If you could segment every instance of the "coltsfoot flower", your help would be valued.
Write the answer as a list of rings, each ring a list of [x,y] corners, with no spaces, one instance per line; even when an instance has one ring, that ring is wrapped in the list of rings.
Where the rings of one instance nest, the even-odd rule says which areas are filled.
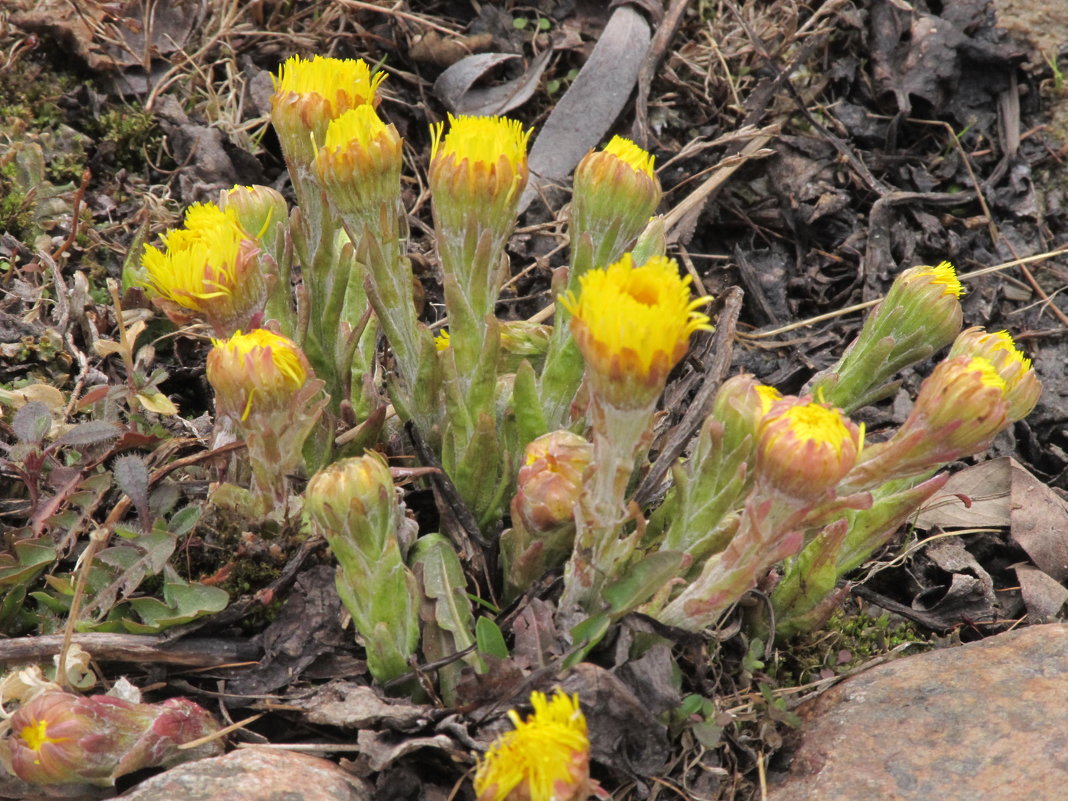
[[[353,218],[377,225],[383,208],[393,211],[399,202],[402,159],[402,140],[395,127],[384,123],[370,104],[362,104],[348,111],[331,121],[326,130],[324,143],[316,157],[316,172],[332,203],[346,221]]]
[[[259,262],[259,246],[241,229],[234,209],[221,209],[213,203],[192,205],[186,212],[184,227],[166,232],[162,237],[163,249],[146,244],[141,262],[147,273],[149,288],[157,304],[177,323],[187,322],[193,316],[201,316],[221,335],[228,335],[237,329],[259,324],[267,297],[267,284]]]
[[[1041,394],[1042,387],[1031,365],[1031,360],[1026,358],[1016,346],[1010,334],[1005,330],[989,333],[979,327],[973,327],[964,331],[958,336],[950,350],[949,358],[964,355],[977,356],[987,359],[1005,382],[1005,393],[1008,404],[1007,416],[1010,422],[1018,421],[1028,415],[1034,408]]]
[[[377,89],[386,76],[382,71],[372,75],[369,65],[361,59],[341,59],[318,56],[307,59],[295,54],[282,64],[274,81],[271,118],[288,158],[293,158],[300,164],[311,164],[318,147],[322,144],[328,124],[349,110],[365,104],[378,105]]]
[[[608,264],[617,259],[643,230],[656,209],[661,196],[661,187],[653,169],[654,157],[629,140],[615,136],[603,150],[589,152],[577,166],[575,172],[570,227],[573,249],[583,236],[589,235],[591,249],[588,260],[581,260],[573,265],[580,275],[586,268]],[[579,275],[572,275],[572,285]]]
[[[284,507],[288,500],[288,475],[303,464],[303,446],[329,399],[322,391],[323,382],[315,378],[305,355],[292,340],[264,329],[256,329],[246,334],[239,331],[227,340],[216,340],[207,358],[207,378],[215,390],[217,417],[230,419],[246,440],[249,462],[253,472],[253,489],[264,513],[273,503],[275,508]]]
[[[962,312],[959,300],[964,290],[951,264],[945,261],[935,266],[918,266],[907,269],[898,275],[885,298],[866,320],[861,332],[834,367],[817,375],[805,391],[850,411],[885,396],[895,385],[886,383],[902,368],[928,358],[939,349],[952,342],[962,326]]]
[[[310,373],[308,361],[299,347],[290,339],[265,329],[256,329],[247,333],[237,332],[227,340],[213,340],[214,346],[207,358],[207,378],[215,390],[219,414],[246,421],[252,411],[273,411],[290,409],[295,397],[306,384]]]
[[[596,392],[609,404],[618,408],[642,408],[653,403],[665,386],[668,374],[686,352],[691,334],[698,330],[711,330],[708,317],[697,310],[712,299],[707,297],[692,298],[690,290],[691,277],[681,277],[674,260],[656,256],[641,267],[634,267],[630,254],[625,254],[620,260],[603,269],[592,269],[580,278],[578,296],[570,292],[559,299],[571,315],[571,331],[586,363],[588,376]]]
[[[111,787],[117,777],[148,767],[164,767],[221,753],[222,745],[216,739],[193,749],[180,750],[179,746],[211,734],[218,728],[209,713],[188,699],[176,698],[157,704],[138,703],[104,695],[86,697],[66,692],[49,692],[38,696],[18,709],[11,719],[11,734],[6,742],[13,772],[24,781],[40,785],[85,783]]]
[[[863,436],[861,430],[838,410],[803,397],[785,399],[775,404],[759,424],[757,438],[756,479],[791,497],[802,499],[819,499],[835,487],[854,465],[861,449]]]
[[[454,321],[453,335],[464,340],[455,348],[462,355],[468,350],[477,351],[486,335],[484,317],[492,314],[507,265],[502,258],[505,244],[514,227],[521,194],[528,181],[527,144],[530,134],[519,122],[502,117],[450,116],[447,131],[443,122],[431,126],[432,141],[431,160],[428,174],[439,257],[446,280],[445,297],[450,319]],[[474,318],[468,330],[460,331],[460,319],[465,316]],[[470,307],[466,313],[460,311],[460,306]],[[462,359],[465,364],[472,360],[469,356]]]
[[[951,461],[973,455],[987,448],[1009,422],[1006,382],[987,358],[962,355],[941,361],[923,382],[910,415],[890,440],[870,447],[846,482],[851,489],[870,489],[889,480],[919,475],[938,468]]]
[[[584,801],[592,794],[602,798],[608,797],[589,776],[589,743],[585,718],[579,707],[577,694],[570,696],[558,691],[548,700],[543,693],[536,691],[530,696],[534,713],[523,720],[514,709],[508,713],[515,729],[500,736],[490,747],[477,766],[474,787],[479,801]]]
[[[503,117],[457,116],[449,115],[447,132],[443,122],[431,126],[432,142],[429,178],[436,209],[444,216],[470,213],[489,203],[488,212],[513,208],[528,180],[527,145],[531,130],[524,130],[520,122]]]

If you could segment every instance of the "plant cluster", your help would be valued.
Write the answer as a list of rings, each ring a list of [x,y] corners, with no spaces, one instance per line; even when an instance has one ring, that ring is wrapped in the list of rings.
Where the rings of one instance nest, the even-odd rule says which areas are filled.
[[[725,381],[694,440],[651,506],[635,502],[634,489],[646,470],[657,408],[673,369],[712,321],[665,249],[662,220],[654,215],[662,193],[649,154],[618,136],[577,166],[568,226],[570,263],[554,275],[554,325],[498,319],[497,296],[510,270],[506,250],[528,175],[526,148],[530,132],[507,118],[455,117],[433,125],[428,177],[448,328],[435,336],[419,310],[407,249],[408,215],[401,201],[402,139],[377,111],[381,78],[362,61],[291,57],[275,80],[272,115],[297,200],[295,209],[269,187],[239,187],[187,211],[184,224],[144,250],[142,280],[156,304],[175,324],[206,323],[215,334],[206,372],[216,396],[216,443],[243,441],[210,499],[257,520],[281,520],[299,514],[310,531],[327,539],[338,563],[335,585],[365,649],[372,678],[393,690],[421,694],[411,668],[421,661],[438,663],[436,692],[452,703],[462,670],[482,672],[507,643],[490,613],[528,593],[553,570],[563,573],[554,613],[566,653],[561,668],[579,662],[629,613],[639,611],[667,626],[696,633],[714,625],[758,584],[769,594],[779,638],[810,629],[829,616],[843,596],[843,577],[866,560],[946,479],[942,466],[986,449],[998,433],[1033,409],[1041,390],[1036,375],[1006,332],[961,331],[960,284],[949,263],[905,270],[836,365],[816,376],[799,396],[787,396],[745,374]],[[547,778],[508,739],[493,749],[475,781],[481,798],[583,798],[596,791],[584,771],[589,749],[575,699],[539,697],[532,704],[549,733],[515,716],[515,738],[561,749],[558,769]],[[870,443],[848,415],[896,390],[895,374],[952,345],[922,384],[906,423],[881,442]],[[411,452],[433,473],[442,531],[419,531],[395,482]],[[47,449],[30,420],[19,423],[39,464]],[[158,397],[151,411],[170,412]],[[557,794],[554,779],[573,788]]]

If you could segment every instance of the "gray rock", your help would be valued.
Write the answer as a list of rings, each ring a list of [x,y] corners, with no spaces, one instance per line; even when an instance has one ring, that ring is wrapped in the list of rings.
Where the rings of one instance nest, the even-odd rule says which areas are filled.
[[[1068,624],[1035,625],[960,647],[927,653],[881,665],[849,679],[798,710],[802,720],[798,741],[787,748],[792,761],[786,779],[773,786],[768,801],[1015,801],[1062,801],[1068,784]]]
[[[276,749],[247,748],[240,749],[228,754],[181,765],[143,782],[120,798],[124,801],[369,801],[370,793],[359,779],[345,772],[334,763],[322,758]]]

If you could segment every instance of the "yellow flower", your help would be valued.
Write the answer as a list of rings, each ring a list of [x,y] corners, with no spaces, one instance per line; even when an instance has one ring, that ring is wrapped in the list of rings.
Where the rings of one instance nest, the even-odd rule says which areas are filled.
[[[1016,346],[1010,334],[1005,330],[989,333],[978,326],[962,331],[952,346],[948,358],[964,355],[979,356],[988,360],[1005,383],[1005,393],[1008,404],[1008,420],[1015,421],[1022,419],[1034,408],[1041,394],[1041,385],[1031,365],[1031,360],[1026,358]]]
[[[756,474],[759,480],[786,494],[797,498],[816,499],[833,489],[852,468],[862,447],[863,432],[835,408],[814,402],[809,398],[790,398],[777,403],[760,423],[757,438]]]
[[[434,343],[436,351],[439,352],[443,351],[449,348],[451,343],[450,334],[448,330],[444,329],[437,334],[434,338]]]
[[[907,283],[925,283],[940,289],[942,295],[958,298],[964,293],[964,289],[956,275],[955,270],[949,261],[944,261],[933,267],[926,266],[915,267],[902,273],[902,279]]]
[[[239,331],[226,340],[213,340],[214,346],[207,359],[207,377],[215,390],[219,414],[245,421],[253,410],[277,411],[287,409],[308,380],[309,367],[305,356],[292,340],[264,329],[257,329],[244,334]]]
[[[329,122],[349,110],[365,104],[378,105],[377,89],[386,76],[382,71],[372,75],[369,65],[361,59],[340,59],[316,56],[308,60],[296,54],[283,63],[274,81],[275,91],[272,97],[272,122],[279,136],[286,157],[301,165],[309,165],[314,158],[316,149],[321,145]]]
[[[613,262],[629,249],[648,223],[660,200],[661,188],[653,169],[654,157],[631,141],[615,136],[603,150],[589,152],[575,168],[569,230],[574,252],[569,287],[588,269]]]
[[[542,692],[534,691],[530,697],[534,713],[524,721],[514,709],[508,712],[515,729],[499,737],[491,746],[477,767],[474,786],[479,801],[582,801],[597,790],[589,778],[589,745],[585,719],[579,707],[577,695],[569,696],[558,691],[549,701]]]
[[[580,292],[577,298],[570,291],[559,300],[572,316],[570,324],[576,342],[586,361],[587,372],[595,388],[608,403],[619,408],[638,408],[653,402],[665,385],[668,374],[686,352],[691,334],[698,330],[711,330],[708,317],[696,310],[712,299],[708,297],[691,298],[690,277],[680,277],[675,261],[664,257],[655,257],[640,267],[634,267],[630,253],[607,268],[590,270],[579,279]]]
[[[384,123],[370,104],[364,104],[348,111],[331,121],[326,131],[324,144],[316,156],[316,172],[332,203],[347,221],[352,214],[363,221],[377,225],[381,223],[380,216],[383,209],[394,211],[400,199],[400,181],[402,162],[402,141],[395,127]]]
[[[615,157],[629,166],[636,172],[642,172],[650,178],[654,177],[654,157],[630,140],[614,135],[611,141],[605,146],[602,152]]]
[[[257,321],[266,300],[266,283],[259,268],[257,244],[245,235],[232,208],[221,209],[214,203],[192,205],[187,211],[183,228],[170,230],[162,236],[163,250],[146,244],[141,263],[148,274],[148,285],[169,315],[181,321],[177,313],[178,307],[192,311],[204,317],[220,333],[228,334],[237,328]]]
[[[514,208],[528,179],[527,148],[530,130],[524,131],[520,122],[503,117],[449,116],[449,127],[446,133],[444,122],[431,125],[432,144],[429,180],[436,211],[444,223],[452,228],[458,228],[467,214],[489,215],[491,227],[510,227],[514,222]]]

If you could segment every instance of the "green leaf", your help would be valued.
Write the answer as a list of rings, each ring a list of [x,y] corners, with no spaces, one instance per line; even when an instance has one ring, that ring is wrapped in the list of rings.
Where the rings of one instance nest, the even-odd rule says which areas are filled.
[[[576,645],[563,661],[562,667],[566,669],[572,667],[583,659],[603,638],[611,628],[613,620],[612,616],[606,613],[599,613],[588,618],[573,627],[570,633]]]
[[[686,557],[684,553],[673,551],[659,551],[646,556],[636,563],[625,576],[608,585],[603,591],[603,597],[611,606],[613,615],[617,618],[630,611],[651,598],[654,593],[679,574]]]
[[[488,617],[482,616],[477,619],[475,627],[477,650],[481,653],[501,659],[509,658],[509,652],[503,635],[496,623]]]
[[[547,423],[541,405],[534,369],[528,360],[524,359],[517,368],[513,387],[513,406],[518,433],[519,443],[522,447],[548,431]]]

